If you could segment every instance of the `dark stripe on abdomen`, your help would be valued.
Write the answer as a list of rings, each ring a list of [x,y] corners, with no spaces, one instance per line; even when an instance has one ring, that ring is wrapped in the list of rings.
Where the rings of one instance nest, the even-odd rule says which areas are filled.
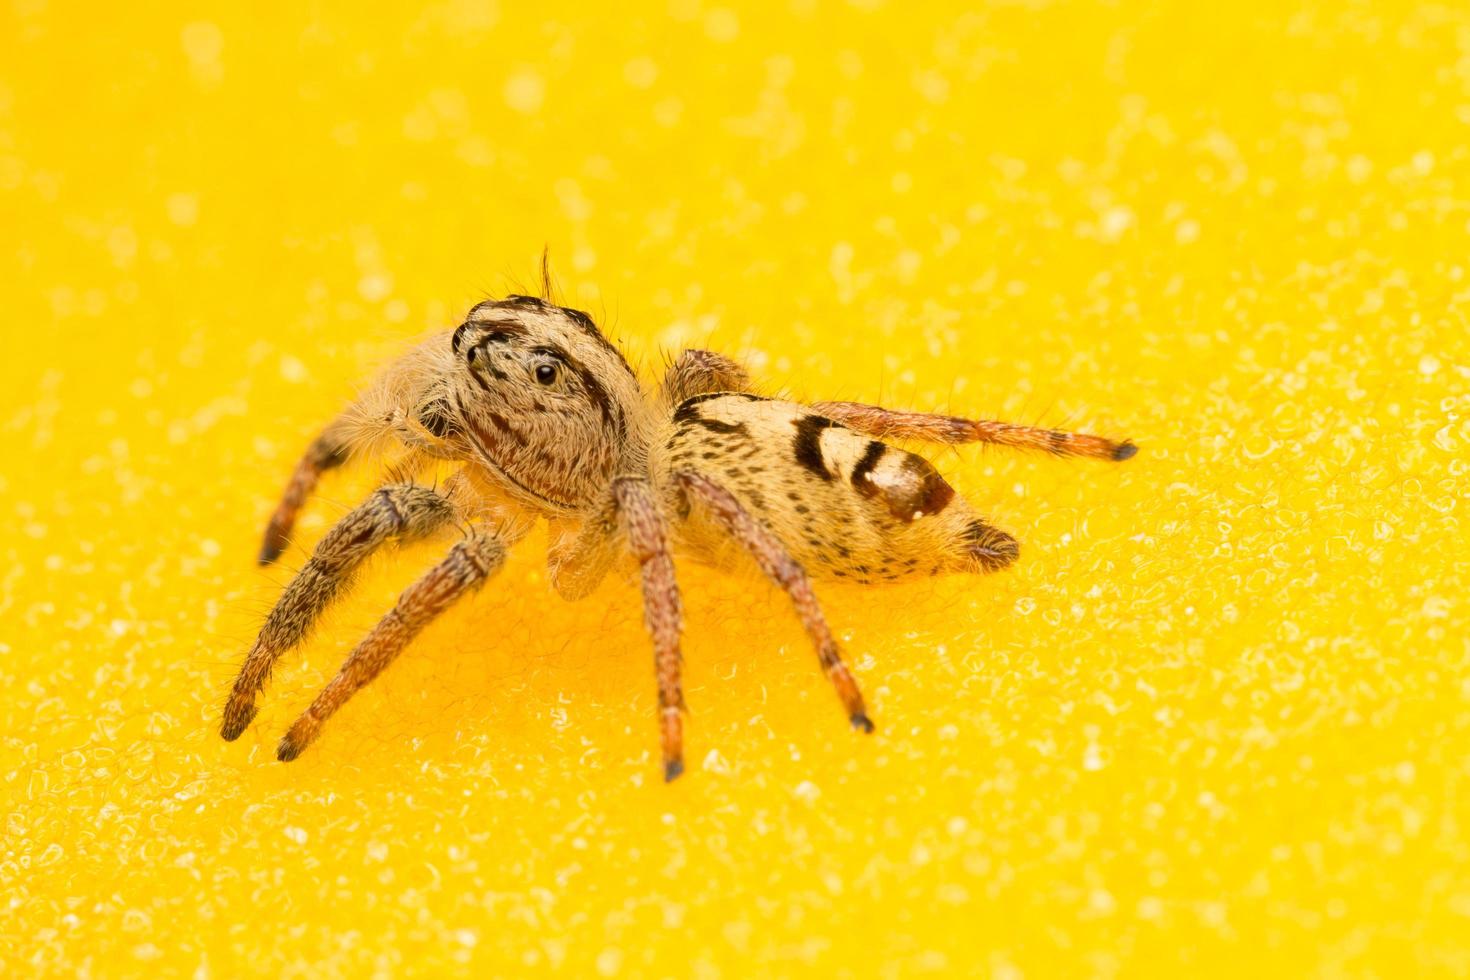
[[[829,428],[840,427],[838,423],[819,415],[807,415],[793,421],[796,431],[793,443],[793,454],[796,461],[802,466],[824,481],[831,481],[834,475],[827,470],[821,451],[820,441],[822,432]]]
[[[864,488],[864,482],[883,457],[887,449],[886,445],[878,441],[871,441],[867,444],[864,454],[854,468],[850,478],[853,486],[860,489]]]

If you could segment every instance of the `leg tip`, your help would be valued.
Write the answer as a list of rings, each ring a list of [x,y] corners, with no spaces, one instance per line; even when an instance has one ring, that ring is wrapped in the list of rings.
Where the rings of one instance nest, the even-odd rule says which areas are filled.
[[[246,730],[255,717],[257,709],[254,705],[248,705],[243,708],[233,709],[227,708],[221,724],[220,735],[226,742],[233,742]]]
[[[267,566],[274,563],[284,551],[284,542],[272,540],[267,540],[263,544],[257,557],[258,565]]]
[[[1133,458],[1138,452],[1137,446],[1130,441],[1125,441],[1115,447],[1112,454],[1112,460],[1121,462]]]
[[[295,760],[301,753],[305,747],[296,743],[289,734],[282,738],[278,745],[276,754],[278,761],[287,762]]]
[[[664,767],[664,779],[666,783],[671,782],[680,776],[684,771],[684,764],[681,758],[665,762]]]
[[[860,711],[853,713],[850,717],[850,722],[854,730],[861,731],[866,734],[872,734],[875,730],[875,725],[865,713]]]

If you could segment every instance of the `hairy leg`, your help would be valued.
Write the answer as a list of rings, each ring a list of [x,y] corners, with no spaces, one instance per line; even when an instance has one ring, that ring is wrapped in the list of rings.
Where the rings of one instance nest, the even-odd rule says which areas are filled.
[[[224,709],[221,733],[226,740],[235,740],[256,715],[255,698],[263,687],[277,658],[303,640],[324,609],[341,592],[361,563],[386,541],[395,538],[406,540],[422,537],[446,525],[454,517],[454,507],[445,497],[428,488],[407,483],[380,488],[333,527],[318,545],[312,557],[290,583],[270,613],[241,670]]]
[[[724,355],[705,350],[687,349],[679,355],[666,372],[660,392],[661,402],[670,408],[695,395],[720,391],[745,391],[749,385],[749,375],[741,365]]]
[[[827,401],[812,404],[813,410],[852,429],[879,438],[913,439],[952,444],[979,442],[1046,451],[1056,455],[1124,461],[1135,455],[1138,448],[1130,441],[1117,442],[1097,436],[988,420],[973,420],[945,415],[897,411],[855,402]]]
[[[613,482],[612,491],[627,537],[629,548],[640,564],[644,599],[645,624],[653,640],[660,716],[662,757],[666,782],[683,773],[681,713],[685,707],[681,684],[680,638],[682,627],[682,610],[666,528],[655,493],[647,481],[636,478],[619,478]]]
[[[613,565],[620,553],[615,535],[618,525],[618,516],[615,504],[610,504],[607,508],[585,519],[575,532],[563,531],[559,521],[551,522],[552,543],[548,551],[548,569],[553,587],[562,598],[572,602],[584,598],[593,591]]]
[[[728,490],[703,475],[687,471],[676,474],[676,480],[695,499],[704,505],[725,531],[751,555],[766,576],[788,593],[816,649],[821,667],[832,682],[853,727],[870,733],[875,729],[867,714],[861,692],[843,660],[804,570],[769,529],[749,513]]]
[[[277,757],[282,761],[291,761],[316,739],[324,722],[357,692],[380,674],[427,624],[450,607],[458,598],[481,585],[503,565],[507,548],[495,534],[474,530],[451,549],[445,559],[402,593],[395,606],[351,653],[338,672],[278,744]]]
[[[274,562],[286,548],[299,512],[317,485],[322,474],[344,464],[350,456],[350,446],[344,421],[340,418],[331,424],[313,441],[295,467],[275,511],[268,522],[258,560],[263,566]]]

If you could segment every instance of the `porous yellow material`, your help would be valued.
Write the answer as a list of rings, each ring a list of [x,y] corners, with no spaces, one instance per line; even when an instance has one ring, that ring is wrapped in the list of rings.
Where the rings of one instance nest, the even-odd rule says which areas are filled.
[[[551,6],[455,0],[408,12],[359,4],[70,4],[22,0],[0,12],[0,431],[0,974],[23,975],[748,975],[1452,973],[1470,971],[1470,650],[1466,637],[1470,243],[1470,11],[1458,4],[1237,3],[705,4]],[[451,326],[478,298],[532,285],[546,243],[564,300],[597,316],[650,378],[683,345],[739,354],[774,390],[1081,428],[1139,443],[1128,464],[1067,461],[976,447],[928,450],[948,479],[1023,545],[1011,571],[881,590],[828,586],[820,594],[871,703],[877,734],[850,731],[784,596],[684,565],[689,773],[670,786],[659,780],[652,663],[634,584],[613,581],[576,606],[551,594],[537,532],[489,587],[439,621],[294,764],[274,760],[275,740],[443,541],[385,554],[275,677],[254,726],[234,745],[216,734],[221,698],[278,588],[328,526],[383,474],[371,465],[328,478],[280,567],[256,569],[258,535],[296,456],[360,381],[423,331]]]

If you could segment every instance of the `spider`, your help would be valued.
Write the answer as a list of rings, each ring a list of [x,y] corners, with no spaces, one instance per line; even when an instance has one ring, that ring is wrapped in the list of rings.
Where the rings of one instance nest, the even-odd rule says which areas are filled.
[[[982,442],[1118,462],[1135,455],[1134,443],[1001,422],[906,412],[840,400],[801,404],[758,395],[741,365],[715,352],[688,349],[673,360],[656,392],[646,392],[628,363],[587,314],[534,296],[514,295],[474,305],[461,324],[414,347],[315,439],[297,465],[268,527],[258,561],[268,565],[283,553],[296,518],[324,471],[395,446],[407,453],[408,475],[380,487],[327,533],[269,613],[222,710],[221,735],[237,739],[257,714],[257,698],[278,658],[298,644],[367,558],[387,542],[421,539],[458,525],[465,531],[440,562],[406,590],[279,742],[277,758],[292,761],[318,737],[326,720],[385,669],[426,624],[500,571],[508,552],[539,518],[549,523],[549,576],[556,591],[568,601],[586,597],[620,558],[630,553],[640,568],[645,623],[653,644],[664,778],[670,781],[682,773],[681,600],[675,576],[674,553],[720,567],[750,560],[790,598],[853,728],[870,734],[875,726],[811,588],[814,576],[875,584],[949,573],[990,573],[1016,561],[1018,542],[977,515],[926,459],[883,442],[888,437],[951,444]],[[413,468],[435,460],[459,465],[439,490],[412,482]]]

